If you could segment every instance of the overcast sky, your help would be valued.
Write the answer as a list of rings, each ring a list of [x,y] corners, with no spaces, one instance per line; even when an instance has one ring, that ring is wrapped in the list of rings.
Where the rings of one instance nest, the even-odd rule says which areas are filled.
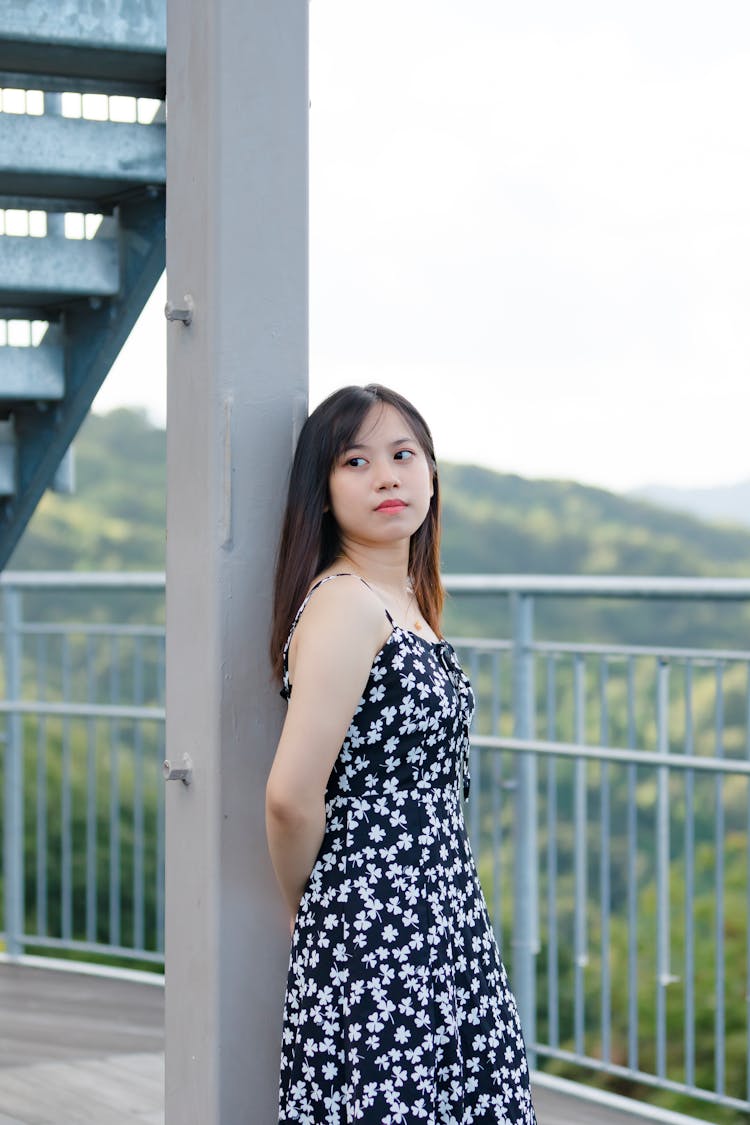
[[[433,427],[439,456],[533,476],[573,478],[621,490],[647,483],[710,485],[750,478],[750,3],[742,0],[462,0],[311,0],[311,405],[345,382],[385,381],[413,399]],[[145,403],[154,419],[164,423],[164,285],[160,285],[96,402],[99,410],[127,401]]]

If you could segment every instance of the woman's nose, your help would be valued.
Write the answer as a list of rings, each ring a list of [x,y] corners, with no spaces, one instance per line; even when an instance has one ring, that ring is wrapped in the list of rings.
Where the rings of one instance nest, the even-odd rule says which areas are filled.
[[[380,489],[398,487],[399,483],[399,478],[396,466],[391,460],[383,464],[378,466],[378,480],[377,487]]]

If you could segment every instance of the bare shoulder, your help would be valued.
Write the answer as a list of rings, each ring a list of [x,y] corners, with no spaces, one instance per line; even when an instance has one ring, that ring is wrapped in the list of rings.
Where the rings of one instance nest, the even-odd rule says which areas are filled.
[[[388,624],[383,604],[376,594],[355,574],[324,574],[312,584],[323,580],[310,598],[296,631],[302,636],[314,629],[326,631],[331,630],[338,632],[342,624],[351,630],[378,633],[387,630]]]
[[[315,589],[301,616],[290,646],[290,672],[303,650],[319,656],[324,651],[336,650],[340,655],[359,653],[371,659],[382,645],[391,629],[382,602],[374,592],[366,586],[358,576],[345,574],[324,582]]]

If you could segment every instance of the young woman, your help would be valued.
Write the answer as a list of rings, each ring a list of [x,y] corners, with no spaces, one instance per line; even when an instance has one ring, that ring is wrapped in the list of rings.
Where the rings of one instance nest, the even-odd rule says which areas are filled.
[[[302,430],[293,464],[276,576],[272,657],[289,708],[267,787],[267,826],[271,856],[289,912],[292,939],[282,1042],[279,1121],[319,1125],[498,1125],[535,1125],[526,1057],[516,1008],[498,952],[465,829],[461,797],[468,796],[468,732],[474,703],[471,688],[439,626],[443,595],[439,574],[439,485],[431,434],[420,414],[403,397],[381,386],[344,387],[315,409]]]

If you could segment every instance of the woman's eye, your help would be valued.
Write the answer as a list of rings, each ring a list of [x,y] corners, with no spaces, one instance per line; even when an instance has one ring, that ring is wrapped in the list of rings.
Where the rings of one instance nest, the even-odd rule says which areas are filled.
[[[398,459],[407,460],[414,456],[413,450],[405,449],[397,452],[394,456]]]
[[[345,463],[346,465],[354,467],[359,467],[360,465],[365,463],[365,458],[361,457],[353,457],[348,459]]]

